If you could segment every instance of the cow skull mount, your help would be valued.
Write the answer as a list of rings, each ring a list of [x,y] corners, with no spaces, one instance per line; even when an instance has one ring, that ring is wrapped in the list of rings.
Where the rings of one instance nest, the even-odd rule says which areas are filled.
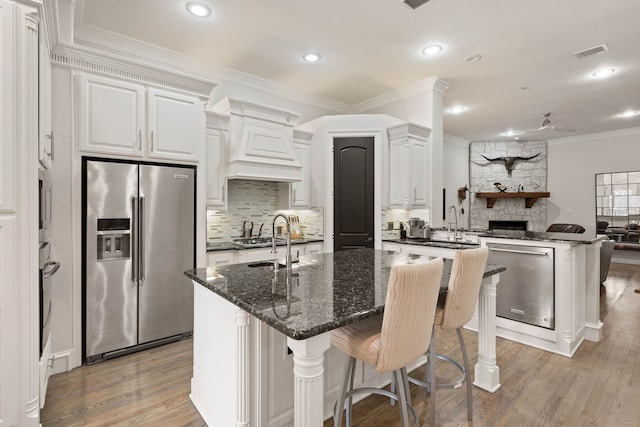
[[[504,165],[510,177],[517,161],[522,161],[531,160],[539,156],[541,153],[537,154],[529,157],[516,156],[489,158],[483,155],[480,155],[490,162],[503,162]]]

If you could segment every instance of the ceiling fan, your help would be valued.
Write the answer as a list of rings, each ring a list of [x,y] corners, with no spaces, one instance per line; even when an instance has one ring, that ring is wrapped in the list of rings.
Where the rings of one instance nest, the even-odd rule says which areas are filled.
[[[544,119],[542,124],[539,128],[523,130],[508,131],[504,134],[508,136],[513,136],[530,133],[545,131],[573,132],[577,130],[570,128],[565,128],[556,126],[552,123],[550,118],[551,112],[543,113]]]

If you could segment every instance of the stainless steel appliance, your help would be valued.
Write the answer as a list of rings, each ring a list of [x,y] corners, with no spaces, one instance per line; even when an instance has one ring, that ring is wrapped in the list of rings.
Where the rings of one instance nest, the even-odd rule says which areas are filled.
[[[496,300],[496,312],[497,316],[550,329],[555,329],[554,264],[554,248],[506,244],[488,243],[489,251],[488,263],[506,266],[506,271],[500,274],[500,281],[498,285]]]
[[[84,241],[84,358],[90,363],[190,336],[193,328],[193,288],[182,272],[195,266],[195,168],[176,165],[160,165],[86,158],[83,161],[83,202],[85,210],[83,229]]]
[[[425,225],[425,221],[419,218],[410,218],[408,221],[409,230],[408,231],[408,238],[425,238],[425,229],[429,230]]]
[[[52,181],[49,170],[44,169],[39,169],[38,175],[39,181],[39,282],[39,354],[41,359],[50,339],[51,329],[52,300],[51,295],[51,278],[58,270],[61,264],[51,260],[50,249],[51,248],[49,239],[52,215],[51,209],[52,195]],[[48,354],[44,356],[48,358]]]
[[[49,241],[49,231],[51,223],[51,205],[52,181],[49,170],[43,169],[39,169],[38,175],[39,181],[39,242],[41,243]]]
[[[39,250],[39,328],[40,332],[39,343],[40,356],[41,358],[50,338],[51,327],[52,302],[51,293],[51,278],[58,270],[60,266],[59,262],[52,261],[50,255],[50,242],[41,242]]]

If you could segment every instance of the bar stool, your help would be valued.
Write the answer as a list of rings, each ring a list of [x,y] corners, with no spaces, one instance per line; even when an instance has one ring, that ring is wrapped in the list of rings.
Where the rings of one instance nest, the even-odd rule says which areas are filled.
[[[406,366],[416,360],[428,350],[442,274],[443,264],[441,257],[427,262],[392,266],[390,273],[384,313],[380,315],[331,331],[331,343],[349,355],[346,372],[341,395],[334,410],[334,426],[342,427],[343,406],[347,401],[347,425],[351,426],[351,414],[352,396],[357,393],[374,393],[383,395],[398,400],[403,427],[409,425],[409,411],[411,411],[417,426],[419,420],[410,404],[409,385],[407,379]],[[381,389],[370,387],[353,389],[353,381],[356,359],[376,366],[378,372],[392,372],[392,376],[399,385],[397,394]]]
[[[430,394],[430,425],[435,427],[435,412],[436,390],[458,388],[466,381],[467,391],[467,398],[468,420],[472,420],[473,403],[472,398],[472,384],[469,380],[470,375],[468,358],[461,330],[462,326],[470,321],[474,313],[488,256],[488,247],[456,251],[454,258],[446,296],[439,299],[436,311],[433,329],[438,324],[442,330],[456,329],[463,359],[463,365],[449,357],[437,354],[435,350],[435,339],[432,335],[428,355],[428,366],[427,381],[422,381],[409,377],[410,382],[426,388]],[[435,374],[435,358],[450,362],[461,371],[461,377],[451,383],[443,384],[437,384]]]

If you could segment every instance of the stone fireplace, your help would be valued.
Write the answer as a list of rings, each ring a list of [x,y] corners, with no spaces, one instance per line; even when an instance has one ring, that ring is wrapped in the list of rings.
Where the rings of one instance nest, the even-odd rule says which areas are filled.
[[[526,208],[524,198],[500,198],[494,203],[492,208],[487,207],[486,199],[475,198],[475,193],[482,192],[498,192],[495,183],[499,183],[506,188],[506,192],[547,192],[547,141],[473,141],[469,146],[469,171],[471,196],[470,205],[470,229],[490,229],[489,221],[523,221],[527,230],[545,232],[547,225],[547,200],[543,198],[536,201],[531,207]],[[505,161],[489,161],[482,156],[492,159],[511,157],[530,157],[539,153],[538,156],[530,160],[516,160],[510,174],[505,166]]]

